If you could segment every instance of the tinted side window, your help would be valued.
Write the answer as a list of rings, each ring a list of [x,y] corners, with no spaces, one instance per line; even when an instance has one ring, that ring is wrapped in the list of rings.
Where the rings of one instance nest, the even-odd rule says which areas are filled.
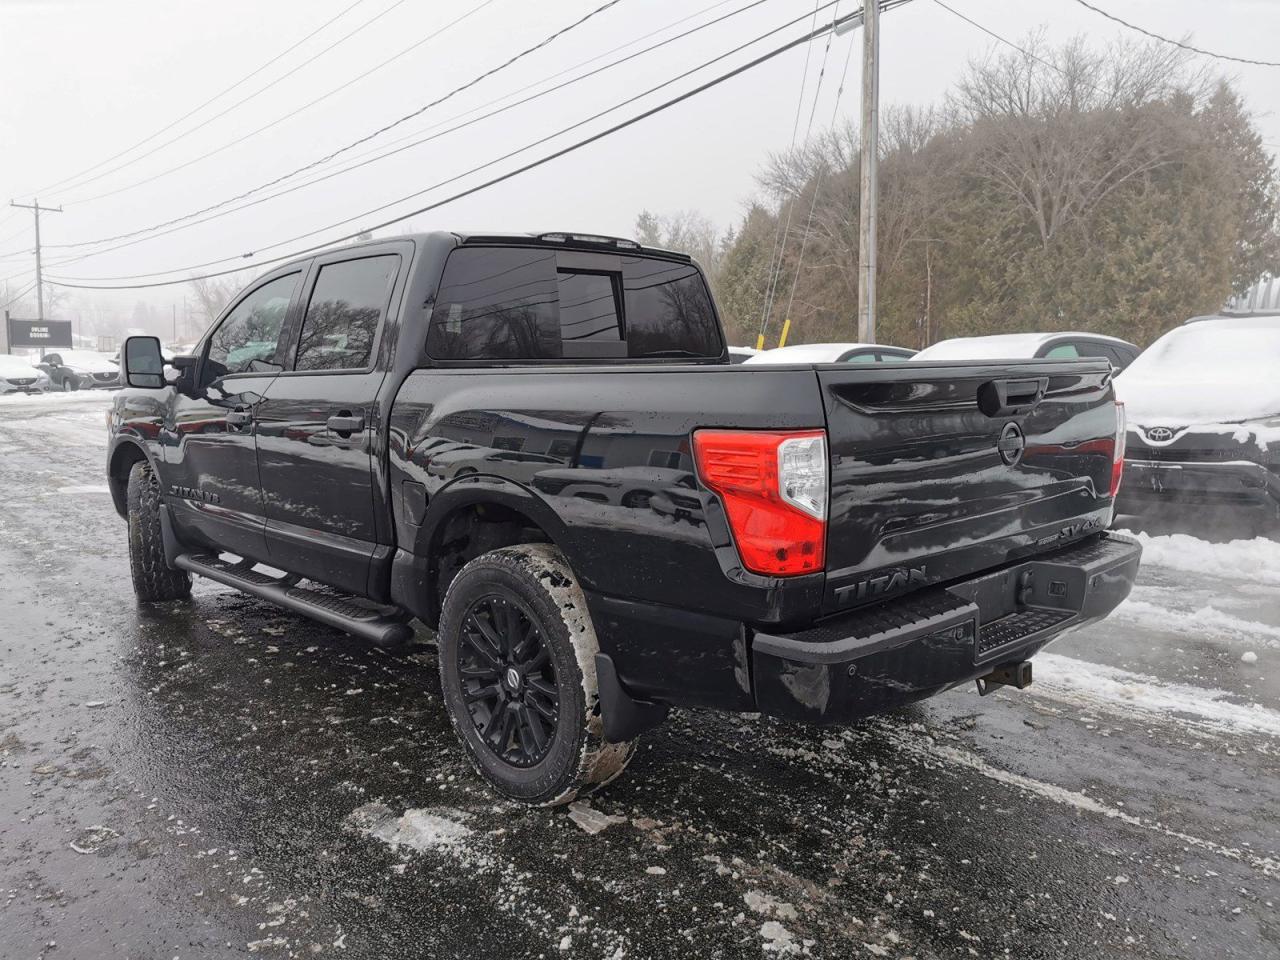
[[[1109,357],[1114,365],[1119,369],[1122,369],[1132,362],[1133,358],[1132,352],[1120,346],[1108,345],[1105,348]]]
[[[479,247],[455,250],[448,258],[432,314],[427,341],[427,355],[439,359],[557,359],[561,357],[560,322],[555,251]]]
[[[870,363],[875,362],[877,358],[875,352],[871,351],[853,351],[842,357],[840,362],[851,363]]]
[[[1055,346],[1043,355],[1047,358],[1078,358],[1080,354],[1073,343],[1062,343]]]
[[[889,362],[893,363],[904,362],[910,359],[909,355],[887,352],[879,352],[879,359],[884,362]]]
[[[1113,360],[1113,355],[1108,346],[1096,341],[1085,340],[1076,342],[1078,354],[1083,357],[1098,357]]]
[[[297,370],[359,369],[369,366],[377,333],[398,269],[400,258],[396,255],[385,255],[327,264],[320,268],[301,328],[295,366]]]
[[[703,357],[718,357],[722,351],[721,335],[709,294],[699,272],[690,264],[643,257],[624,257],[622,261],[626,332],[629,356],[634,357],[665,353]]]
[[[211,336],[206,363],[214,377],[237,372],[279,370],[275,357],[283,323],[300,274],[295,273],[274,279],[248,294],[224,319]]]

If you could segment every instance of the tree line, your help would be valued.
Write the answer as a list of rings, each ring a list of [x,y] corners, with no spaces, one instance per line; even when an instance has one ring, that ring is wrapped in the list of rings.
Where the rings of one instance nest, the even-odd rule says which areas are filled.
[[[1033,35],[1023,50],[972,61],[941,105],[887,109],[882,116],[878,224],[878,340],[916,348],[949,337],[1036,330],[1083,330],[1115,335],[1142,345],[1191,316],[1218,310],[1230,295],[1280,267],[1280,197],[1275,166],[1232,82],[1197,69],[1187,52],[1157,44],[1120,43],[1096,50],[1079,38],[1055,46]],[[753,345],[760,331],[775,346],[785,317],[792,321],[788,342],[856,340],[860,143],[855,129],[846,126],[815,138],[797,149],[772,155],[758,178],[760,193],[737,226],[722,235],[700,214],[639,215],[636,239],[693,254],[710,276],[732,342]]]

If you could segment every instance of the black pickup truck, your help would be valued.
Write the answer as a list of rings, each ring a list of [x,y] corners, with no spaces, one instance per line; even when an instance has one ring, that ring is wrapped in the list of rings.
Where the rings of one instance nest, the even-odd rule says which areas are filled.
[[[564,234],[483,236],[432,233],[335,249],[273,269],[236,298],[189,356],[165,366],[154,338],[130,338],[124,355],[128,384],[111,411],[108,476],[117,511],[127,518],[134,589],[142,602],[183,599],[195,573],[384,645],[408,642],[414,617],[435,629],[445,708],[480,772],[506,795],[529,802],[560,803],[621,773],[639,735],[676,704],[841,724],[978,679],[980,688],[1030,682],[1029,657],[1065,630],[1103,617],[1127,596],[1139,565],[1139,546],[1107,532],[1123,463],[1123,413],[1113,397],[1111,365],[1102,359],[842,365],[731,365],[718,316],[701,271],[688,257],[610,238]]]

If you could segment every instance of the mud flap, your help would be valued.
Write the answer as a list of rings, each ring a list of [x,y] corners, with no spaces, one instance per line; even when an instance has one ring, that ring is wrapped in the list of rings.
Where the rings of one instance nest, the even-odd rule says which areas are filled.
[[[614,743],[623,743],[631,740],[661,723],[668,716],[669,705],[635,699],[623,689],[612,659],[608,654],[597,653],[595,657],[597,677],[597,687],[604,727],[604,740]]]

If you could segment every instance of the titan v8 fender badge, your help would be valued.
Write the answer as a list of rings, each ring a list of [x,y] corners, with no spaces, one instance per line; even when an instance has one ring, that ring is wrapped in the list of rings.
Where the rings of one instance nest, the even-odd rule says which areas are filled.
[[[1026,444],[1025,436],[1020,426],[1015,422],[1010,421],[1006,424],[1002,430],[998,443],[998,449],[1002,460],[1006,465],[1015,466],[1022,460]]]
[[[196,488],[171,484],[169,489],[170,495],[183,499],[198,501],[214,504],[220,503],[220,495],[203,491]]]

